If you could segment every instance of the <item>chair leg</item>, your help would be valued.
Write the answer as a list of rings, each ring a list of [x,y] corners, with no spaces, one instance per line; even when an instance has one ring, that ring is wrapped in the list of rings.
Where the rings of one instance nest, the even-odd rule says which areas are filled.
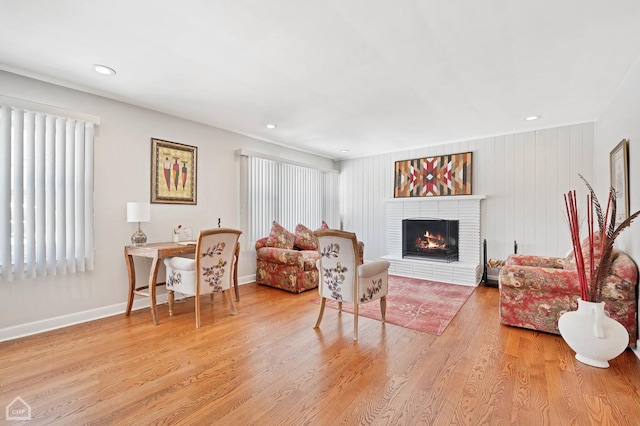
[[[382,296],[380,299],[380,303],[381,315],[382,323],[385,323],[386,315],[386,296]]]
[[[233,283],[235,295],[235,300],[236,302],[240,302],[240,297],[238,283],[238,270],[237,266],[240,252],[240,245],[241,244],[237,243],[235,248],[233,266]]]
[[[324,298],[321,298],[320,308],[319,315],[318,317],[315,325],[314,328],[319,328],[323,315],[325,307],[326,298],[322,297]]]
[[[200,318],[200,298],[199,294],[197,294],[194,296],[195,302],[196,322],[196,328],[200,328],[200,323],[201,325]]]
[[[230,294],[226,293],[232,291],[230,290],[225,290],[224,289],[223,294],[229,301],[229,305],[231,310],[231,314],[233,315],[237,315],[238,313],[234,302],[234,298]]]
[[[356,341],[358,340],[358,327],[359,307],[358,303],[354,303],[354,335],[353,340]]]
[[[168,297],[169,315],[172,316],[173,314],[174,296],[174,292],[173,290],[169,290],[168,293]]]
[[[339,301],[338,304],[338,311],[341,312],[342,312],[342,303],[344,302]]]

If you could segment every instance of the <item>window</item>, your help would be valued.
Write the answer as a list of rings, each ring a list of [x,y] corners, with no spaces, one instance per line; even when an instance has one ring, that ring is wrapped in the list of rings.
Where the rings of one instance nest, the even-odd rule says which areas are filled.
[[[0,99],[0,156],[0,280],[10,280],[68,273],[93,269],[93,160],[94,122],[7,105]]]
[[[268,235],[274,220],[292,232],[299,222],[312,229],[318,228],[323,220],[336,229],[339,221],[338,195],[339,174],[334,171],[324,171],[271,159],[262,158],[257,156],[246,156],[246,179],[248,236],[252,244],[260,238]]]

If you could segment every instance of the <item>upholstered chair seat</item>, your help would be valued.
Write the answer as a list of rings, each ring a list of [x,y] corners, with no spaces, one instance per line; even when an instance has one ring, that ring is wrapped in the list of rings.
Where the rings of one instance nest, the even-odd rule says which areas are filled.
[[[238,314],[230,291],[234,277],[234,271],[236,248],[241,231],[227,228],[216,228],[200,232],[196,248],[195,259],[179,257],[165,258],[164,262],[166,269],[166,286],[168,291],[169,313],[173,316],[174,292],[195,296],[196,328],[200,328],[200,295],[210,294],[212,300],[214,293],[222,293],[228,300],[230,309],[232,314]]]
[[[321,230],[314,232],[318,240],[319,259],[317,263],[320,277],[319,293],[321,298],[319,315],[314,328],[319,328],[323,316],[326,299],[336,300],[341,311],[343,301],[354,305],[354,325],[353,340],[358,340],[358,305],[379,300],[382,320],[384,324],[386,311],[386,296],[388,292],[388,269],[390,265],[389,261],[382,260],[361,264],[356,235],[352,233],[335,230]]]

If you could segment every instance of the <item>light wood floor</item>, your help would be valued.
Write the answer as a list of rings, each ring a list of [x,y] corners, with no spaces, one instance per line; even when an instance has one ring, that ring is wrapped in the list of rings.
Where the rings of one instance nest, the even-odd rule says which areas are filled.
[[[166,304],[159,307],[160,326],[153,326],[149,309],[135,311],[131,317],[117,316],[0,344],[0,424],[4,419],[4,407],[19,394],[32,408],[33,420],[25,424],[93,424],[340,425],[388,424],[393,425],[509,425],[640,425],[640,360],[629,350],[611,362],[610,369],[599,369],[579,364],[561,337],[499,325],[497,289],[479,286],[440,338],[361,317],[359,342],[352,343],[352,315],[327,309],[319,332],[313,329],[318,307],[309,301],[316,296],[315,290],[297,295],[253,284],[241,286],[240,314],[232,317],[220,297],[212,305],[203,297],[203,328],[195,330],[192,300],[177,304],[175,316],[170,319]]]

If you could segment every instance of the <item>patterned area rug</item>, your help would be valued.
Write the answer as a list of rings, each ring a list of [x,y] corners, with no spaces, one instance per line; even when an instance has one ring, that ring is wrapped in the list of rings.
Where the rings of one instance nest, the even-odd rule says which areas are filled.
[[[411,329],[440,336],[475,289],[474,287],[389,275],[389,290],[387,298],[386,322]],[[379,300],[359,306],[360,316],[381,320]],[[353,314],[353,305],[344,302],[342,310]],[[327,300],[326,306],[335,309],[339,306],[336,301]],[[319,304],[319,298],[314,298],[311,302]]]

